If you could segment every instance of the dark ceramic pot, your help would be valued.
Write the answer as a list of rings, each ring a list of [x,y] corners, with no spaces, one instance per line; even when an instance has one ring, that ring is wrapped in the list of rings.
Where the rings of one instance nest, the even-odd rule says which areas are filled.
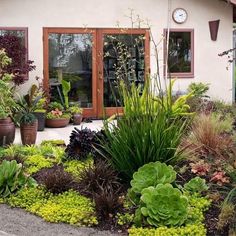
[[[15,138],[15,126],[10,117],[9,117],[5,119],[0,119],[0,146],[5,146],[13,143]]]
[[[73,117],[73,124],[76,125],[80,125],[82,121],[83,118],[82,114],[74,114]]]
[[[37,136],[38,122],[38,120],[35,121],[35,122],[27,124],[20,124],[20,126],[21,140],[23,145],[31,145],[35,144]]]
[[[64,127],[68,125],[70,120],[69,118],[58,118],[56,119],[46,119],[46,126],[50,128],[60,128]]]
[[[45,112],[34,112],[34,114],[38,121],[38,131],[43,131],[45,128]]]

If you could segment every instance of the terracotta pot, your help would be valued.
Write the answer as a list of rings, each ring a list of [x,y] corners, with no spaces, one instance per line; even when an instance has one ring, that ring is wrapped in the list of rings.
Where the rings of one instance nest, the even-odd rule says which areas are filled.
[[[34,123],[28,124],[20,124],[20,128],[21,140],[23,145],[31,145],[35,144],[37,135],[38,124],[38,120],[37,119]]]
[[[38,131],[43,131],[45,127],[45,112],[35,112],[32,114],[34,114],[38,121]]]
[[[59,118],[55,119],[46,119],[46,126],[52,128],[61,128],[67,126],[69,124],[69,120],[71,119],[68,118]]]
[[[5,119],[0,119],[0,146],[3,146],[8,145],[13,143],[15,138],[15,126],[10,117],[9,117]]]
[[[82,121],[83,118],[82,114],[74,114],[73,117],[73,124],[76,125],[80,125]]]

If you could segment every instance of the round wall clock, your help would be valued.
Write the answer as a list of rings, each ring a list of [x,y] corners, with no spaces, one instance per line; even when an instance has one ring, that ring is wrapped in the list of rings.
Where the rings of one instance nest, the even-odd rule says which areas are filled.
[[[181,24],[185,22],[186,22],[186,21],[188,17],[187,11],[185,9],[181,8],[178,8],[174,10],[172,15],[173,19],[176,23]]]

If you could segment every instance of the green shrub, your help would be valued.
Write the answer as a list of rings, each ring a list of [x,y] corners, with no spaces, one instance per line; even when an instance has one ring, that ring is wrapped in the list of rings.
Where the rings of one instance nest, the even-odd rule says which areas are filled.
[[[194,97],[201,97],[205,96],[206,93],[209,89],[209,84],[205,84],[200,82],[198,83],[194,83],[194,82],[190,84],[188,88],[188,92],[193,93]]]
[[[156,229],[144,228],[132,228],[128,230],[129,234],[129,236],[206,236],[206,230],[203,224],[198,224],[194,225],[187,225],[183,227],[174,228],[160,227]]]
[[[203,179],[199,177],[195,177],[185,184],[184,185],[184,189],[187,191],[194,193],[200,193],[204,191],[208,190],[208,185],[207,187],[205,179]]]
[[[142,219],[144,217],[148,224],[156,227],[161,226],[179,226],[183,224],[186,220],[188,211],[188,201],[187,197],[183,196],[180,190],[174,187],[170,184],[159,184],[155,187],[150,187],[146,188],[142,191],[140,211]],[[137,212],[138,213],[139,209]]]
[[[136,193],[137,194],[141,194],[142,190],[148,187],[155,187],[159,184],[172,183],[176,178],[176,173],[173,168],[172,166],[168,166],[164,163],[157,162],[153,163],[154,162],[146,164],[145,165],[139,168],[137,172],[135,172],[133,176],[133,180],[131,180],[132,191]]]
[[[28,185],[29,186],[34,186],[37,184],[34,179],[25,175],[22,168],[22,164],[17,164],[16,160],[10,161],[3,160],[2,164],[0,166],[0,196],[5,197],[6,197],[15,192],[24,186]]]

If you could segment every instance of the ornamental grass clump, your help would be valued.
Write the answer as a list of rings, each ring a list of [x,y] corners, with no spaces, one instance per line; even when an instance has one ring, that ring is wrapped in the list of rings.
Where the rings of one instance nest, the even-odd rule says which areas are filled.
[[[63,166],[61,165],[55,165],[51,168],[46,168],[41,170],[34,175],[34,177],[37,181],[40,185],[41,184],[46,187],[46,189],[50,192],[54,194],[58,194],[69,190],[73,188],[75,183],[71,175],[65,171]]]
[[[144,84],[144,88],[142,91],[141,86],[137,87],[132,83],[131,88],[126,87],[123,82],[121,85],[121,91],[124,102],[124,114],[122,118],[118,120],[118,124],[105,122],[104,125],[105,140],[101,140],[101,148],[99,152],[103,154],[112,164],[115,169],[120,173],[123,179],[129,182],[132,178],[133,173],[145,164],[158,161],[170,164],[176,164],[181,157],[182,150],[178,149],[179,145],[184,134],[189,121],[188,117],[191,117],[191,113],[187,113],[189,108],[186,102],[188,95],[184,97],[179,98],[174,102],[172,102],[172,82],[166,95],[156,97],[150,90],[150,82],[148,81]]]
[[[80,175],[80,180],[78,186],[78,190],[80,193],[93,199],[95,203],[95,207],[97,215],[100,219],[105,220],[109,219],[109,215],[115,213],[121,206],[120,197],[123,192],[123,187],[120,182],[117,172],[113,170],[113,168],[106,161],[102,160],[98,160],[93,164],[83,170]]]

